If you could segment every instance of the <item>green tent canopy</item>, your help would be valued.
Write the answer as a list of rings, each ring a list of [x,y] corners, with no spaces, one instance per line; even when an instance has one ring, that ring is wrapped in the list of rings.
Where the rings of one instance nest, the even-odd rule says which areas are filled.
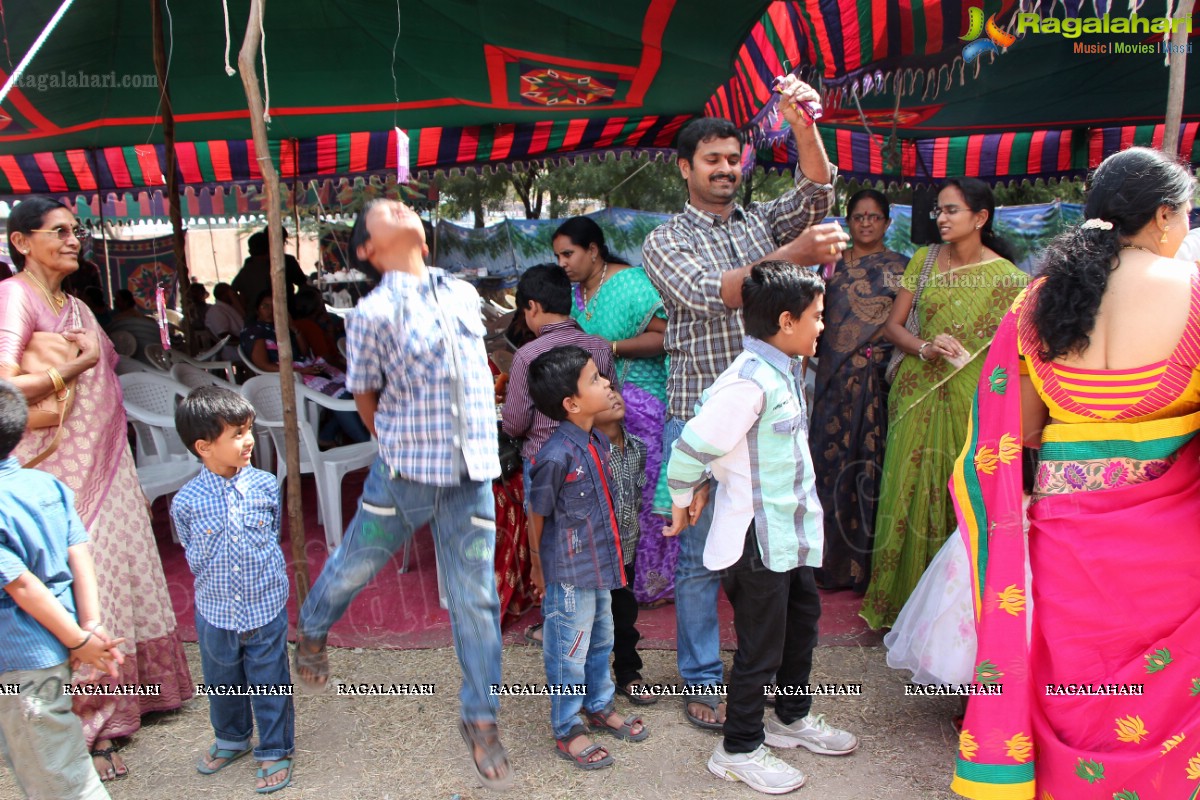
[[[786,170],[795,164],[770,91],[772,77],[792,70],[820,85],[827,99],[821,131],[832,157],[847,177],[932,181],[951,173],[996,180],[1078,176],[1114,148],[1160,138],[1168,75],[1161,56],[1088,55],[1074,52],[1073,42],[1146,37],[1024,35],[1003,53],[965,64],[962,40],[976,8],[1010,30],[1018,11],[1094,17],[1093,6],[1013,0],[952,0],[948,2],[788,0],[740,3],[711,0],[616,0],[602,4],[579,2],[400,0],[399,7],[362,0],[292,0],[267,3],[265,19],[271,153],[284,181],[324,182],[347,176],[379,177],[397,172],[397,128],[409,136],[408,165],[415,172],[550,160],[633,150],[669,153],[678,130],[699,113],[728,117],[751,133],[761,166]],[[0,108],[0,196],[51,193],[126,202],[123,195],[164,188],[166,163],[152,55],[151,26],[144,0],[76,1]],[[180,183],[194,188],[194,203],[251,195],[260,181],[240,78],[225,75],[226,52],[234,65],[247,16],[248,0],[229,0],[229,27],[217,3],[175,4],[164,14]],[[0,79],[30,47],[54,12],[54,3],[15,0],[2,18],[8,63],[0,62]],[[1181,150],[1196,161],[1196,125],[1200,120],[1200,74],[1189,75]],[[1145,0],[1140,15],[1164,14],[1163,0]]]

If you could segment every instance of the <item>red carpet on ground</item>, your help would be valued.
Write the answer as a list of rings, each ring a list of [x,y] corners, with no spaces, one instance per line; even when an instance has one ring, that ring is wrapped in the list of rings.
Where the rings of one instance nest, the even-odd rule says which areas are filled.
[[[329,643],[334,646],[385,649],[413,649],[444,647],[452,645],[449,614],[439,606],[433,541],[427,528],[417,532],[412,548],[408,573],[400,574],[402,556],[399,552],[357,596],[342,619],[330,630]],[[168,517],[168,499],[162,498],[153,505],[153,524],[172,601],[183,639],[195,642],[193,581],[182,546],[172,541]],[[861,601],[857,594],[846,592],[822,592],[821,645],[876,645],[882,640],[879,634],[869,631],[857,614]],[[317,523],[316,492],[312,477],[303,477],[304,518],[309,575],[314,584],[327,557],[323,528]],[[675,649],[675,606],[669,604],[640,612],[638,624],[644,649]],[[347,474],[342,487],[344,521],[348,523],[356,509],[366,471]],[[722,593],[717,608],[723,649],[735,648],[731,606]],[[522,642],[525,627],[540,619],[540,611],[536,608],[504,628],[505,643]],[[290,545],[285,533],[283,550],[294,588],[287,604],[294,634],[297,613]]]

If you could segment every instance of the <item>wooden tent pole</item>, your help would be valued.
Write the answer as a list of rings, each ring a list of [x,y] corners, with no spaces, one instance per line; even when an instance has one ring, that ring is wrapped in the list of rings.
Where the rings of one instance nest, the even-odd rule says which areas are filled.
[[[176,285],[184,311],[183,328],[189,354],[194,354],[197,350],[193,324],[197,317],[197,311],[188,288],[190,283],[180,204],[180,190],[176,162],[174,118],[167,80],[166,57],[160,0],[150,0],[153,35],[153,56],[160,92],[161,115],[166,155],[165,176],[169,213],[172,227],[174,252],[176,265]]]
[[[264,204],[267,210],[270,248],[270,269],[276,331],[289,331],[289,324],[284,267],[279,175],[270,154],[263,104],[258,82],[256,58],[262,35],[260,24],[265,7],[265,0],[251,0],[245,36],[238,57],[238,69],[247,97],[255,154],[263,178]],[[277,338],[285,433],[285,454],[287,470],[287,503],[289,528],[298,603],[302,605],[309,591],[310,582],[306,555],[301,495],[297,405],[291,336],[282,335]],[[326,525],[338,525],[340,520],[325,520]]]
[[[1188,46],[1188,24],[1173,24],[1173,33],[1163,39],[1178,50],[1170,55],[1169,68],[1169,84],[1162,150],[1173,158],[1178,156],[1180,128],[1184,96],[1186,71],[1186,57],[1183,52]],[[1177,0],[1177,6],[1173,16],[1175,20],[1187,21],[1193,10],[1195,0]],[[1185,160],[1190,161],[1190,153],[1184,155]]]

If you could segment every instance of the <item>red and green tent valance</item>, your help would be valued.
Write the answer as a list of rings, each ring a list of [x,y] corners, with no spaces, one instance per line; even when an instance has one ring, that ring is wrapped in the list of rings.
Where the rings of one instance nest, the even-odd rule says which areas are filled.
[[[666,117],[554,120],[506,125],[410,130],[409,167],[413,172],[541,160],[566,152],[573,156],[627,150],[668,150],[688,115]],[[150,144],[48,153],[0,155],[0,196],[40,193],[75,192],[87,195],[165,185],[166,146]],[[390,131],[322,135],[311,139],[271,141],[271,152],[283,179],[317,179],[339,176],[395,174],[397,165],[396,132]],[[262,181],[251,140],[234,139],[176,144],[178,180],[188,186],[228,186]]]
[[[898,157],[887,149],[886,139],[840,128],[820,131],[831,161],[839,165],[839,174],[847,179],[935,182],[954,176],[973,177],[995,183],[1039,179],[1069,179],[1082,177],[1109,155],[1132,146],[1162,147],[1164,124],[1103,127],[1082,131],[1045,130],[901,140]],[[790,141],[782,140],[758,148],[758,163],[770,170],[784,172],[794,169],[796,154]],[[1180,125],[1180,155],[1192,163],[1200,163],[1200,122],[1187,122]]]

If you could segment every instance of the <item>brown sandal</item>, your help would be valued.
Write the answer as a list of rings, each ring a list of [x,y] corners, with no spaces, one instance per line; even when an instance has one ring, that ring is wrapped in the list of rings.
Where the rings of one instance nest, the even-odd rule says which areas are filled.
[[[596,712],[587,712],[586,717],[592,731],[602,731],[624,741],[639,742],[649,737],[650,732],[648,727],[641,716],[635,716],[623,717],[620,725],[615,727],[609,724],[608,720],[610,716],[615,715],[619,716],[611,703],[605,708]],[[634,725],[641,725],[641,729],[637,734],[633,733]]]
[[[503,790],[510,787],[513,779],[513,772],[506,750],[500,741],[497,726],[493,723],[489,727],[481,729],[477,725],[468,723],[460,719],[458,724],[460,733],[470,750],[471,759],[478,777],[486,789]],[[476,748],[483,749],[482,758],[476,758]],[[485,770],[493,772],[498,777],[488,777]]]
[[[318,693],[323,692],[326,688],[330,671],[325,639],[311,639],[300,635],[297,642],[294,657],[294,670],[302,686],[307,692]]]
[[[588,731],[582,724],[575,724],[565,737],[556,739],[556,753],[561,757],[573,762],[576,767],[585,770],[596,770],[612,765],[614,761],[613,757],[605,747],[598,743],[593,743],[576,754],[570,753],[570,745],[574,740],[587,735]],[[595,761],[590,761],[591,756],[601,751],[605,756]]]

